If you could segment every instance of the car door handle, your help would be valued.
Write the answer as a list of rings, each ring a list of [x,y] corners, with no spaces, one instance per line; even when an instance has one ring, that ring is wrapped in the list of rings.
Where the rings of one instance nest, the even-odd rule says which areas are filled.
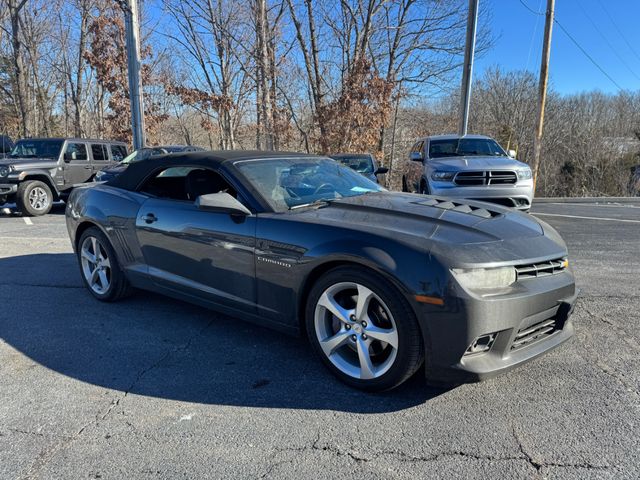
[[[159,219],[152,213],[149,213],[142,217],[142,220],[146,221],[145,222],[145,223],[150,224],[155,222]]]
[[[90,166],[85,166],[84,169],[86,169],[90,170],[94,167]]]

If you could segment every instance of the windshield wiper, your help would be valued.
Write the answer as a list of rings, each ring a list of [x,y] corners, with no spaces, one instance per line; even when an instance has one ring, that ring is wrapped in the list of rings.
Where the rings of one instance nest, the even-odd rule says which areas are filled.
[[[303,204],[296,205],[289,207],[289,210],[294,210],[307,207],[320,207],[318,208],[324,207],[330,205],[331,201],[329,200],[324,199],[320,199],[315,201]]]

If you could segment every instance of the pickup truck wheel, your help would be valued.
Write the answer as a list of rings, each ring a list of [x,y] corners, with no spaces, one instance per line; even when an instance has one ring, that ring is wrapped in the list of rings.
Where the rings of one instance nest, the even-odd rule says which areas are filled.
[[[51,209],[53,201],[53,196],[51,190],[48,185],[41,181],[35,180],[31,180],[20,183],[17,190],[16,199],[17,206],[23,215],[32,216],[38,216],[47,214]]]
[[[426,181],[423,179],[420,183],[420,192],[418,192],[425,195],[429,195],[430,194],[430,190],[428,185]]]

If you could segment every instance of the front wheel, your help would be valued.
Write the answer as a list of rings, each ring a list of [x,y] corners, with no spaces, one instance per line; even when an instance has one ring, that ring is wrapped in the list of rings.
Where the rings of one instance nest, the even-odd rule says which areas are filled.
[[[421,179],[419,193],[424,195],[428,195],[430,194],[430,190],[427,182],[423,179],[422,181]]]
[[[16,197],[17,206],[23,215],[32,216],[38,216],[47,214],[51,209],[53,202],[53,196],[51,190],[47,184],[41,181],[35,180],[30,180],[20,183],[18,186]]]
[[[373,272],[355,267],[342,267],[330,271],[318,280],[310,292],[306,312],[306,327],[311,344],[324,363],[334,375],[350,386],[371,391],[382,391],[394,388],[412,376],[423,362],[424,352],[421,333],[413,311],[395,287]]]

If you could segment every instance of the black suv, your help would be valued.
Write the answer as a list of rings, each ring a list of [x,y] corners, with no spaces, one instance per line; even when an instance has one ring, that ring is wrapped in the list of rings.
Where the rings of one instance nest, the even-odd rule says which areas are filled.
[[[36,138],[19,140],[7,158],[0,160],[0,204],[16,202],[18,208],[23,214],[33,216],[49,213],[54,200],[66,200],[74,185],[90,181],[99,170],[115,164],[127,156],[127,147],[125,143],[112,141],[69,138]]]
[[[5,135],[0,135],[0,159],[6,157],[11,151],[14,147],[14,145],[10,137],[9,137]]]

